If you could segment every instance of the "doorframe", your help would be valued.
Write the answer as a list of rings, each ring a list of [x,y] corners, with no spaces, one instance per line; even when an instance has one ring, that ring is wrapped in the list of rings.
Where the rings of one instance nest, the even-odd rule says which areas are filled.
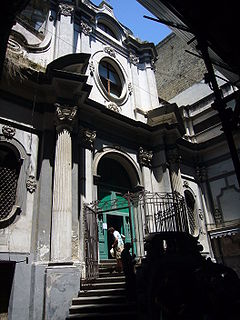
[[[115,198],[114,200],[110,199],[111,200],[106,201],[106,204],[110,204],[113,203],[113,207],[103,210],[98,210],[100,204],[102,200],[98,200],[97,213],[97,218],[99,214],[104,215],[104,214],[109,212],[120,211],[124,209],[128,209],[128,213],[123,214],[121,215],[122,217],[127,216],[129,217],[130,229],[130,237],[132,248],[132,254],[136,253],[135,252],[134,243],[134,235],[135,235],[133,227],[132,214],[133,214],[131,200],[131,195],[129,191],[123,195],[121,195],[121,198]],[[116,205],[119,199],[120,201],[123,199],[124,199],[127,201],[127,205],[125,205],[121,207],[116,207]],[[97,219],[97,224],[98,222],[98,217]]]

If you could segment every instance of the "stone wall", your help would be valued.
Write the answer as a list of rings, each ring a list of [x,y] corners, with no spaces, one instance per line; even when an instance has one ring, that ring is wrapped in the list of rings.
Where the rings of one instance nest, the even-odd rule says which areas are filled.
[[[188,51],[194,52],[188,44],[173,33],[172,33],[156,46],[158,54],[158,59],[156,62],[156,78],[158,94],[161,99],[168,101],[181,92],[190,87],[195,83],[200,82],[203,78],[204,74],[206,70],[203,60],[186,52],[185,50],[190,50]]]

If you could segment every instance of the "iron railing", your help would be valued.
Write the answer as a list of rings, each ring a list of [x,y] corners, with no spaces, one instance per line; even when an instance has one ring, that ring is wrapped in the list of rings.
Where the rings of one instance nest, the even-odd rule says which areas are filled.
[[[84,212],[84,216],[85,232],[84,237],[85,243],[84,241],[85,247],[85,260],[86,266],[85,275],[86,279],[94,279],[98,277],[98,236],[97,215],[97,211],[92,208],[88,205],[84,204],[83,210]]]
[[[186,203],[184,197],[177,193],[163,193],[157,192],[153,193],[144,191],[137,195],[133,195],[132,198],[134,202],[138,209],[138,213],[142,212],[142,214],[145,218],[145,229],[147,234],[151,232],[173,231],[182,232],[189,232]]]
[[[104,201],[96,201],[90,204],[84,205],[85,227],[85,242],[86,278],[90,280],[96,278],[98,275],[98,234],[97,215],[101,213],[110,212],[116,210],[128,208],[130,213],[132,208],[136,211],[141,220],[142,231],[143,237],[150,233],[167,231],[188,232],[189,234],[189,225],[185,198],[178,193],[161,193],[157,192],[153,193],[145,191],[142,191],[137,193],[128,193],[119,198],[103,202]]]

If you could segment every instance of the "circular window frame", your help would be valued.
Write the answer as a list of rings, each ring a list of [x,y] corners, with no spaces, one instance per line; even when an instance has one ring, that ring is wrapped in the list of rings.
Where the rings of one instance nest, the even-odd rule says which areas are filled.
[[[124,69],[120,63],[119,61],[116,61],[112,58],[108,56],[104,53],[102,52],[96,60],[94,58],[94,78],[98,88],[101,93],[106,100],[106,101],[115,103],[118,105],[123,105],[126,101],[128,97],[127,82],[127,75]],[[101,80],[99,72],[99,67],[101,62],[102,62],[105,61],[112,65],[113,67],[116,71],[120,79],[122,87],[122,91],[120,96],[118,97],[113,96],[107,92],[107,91]]]

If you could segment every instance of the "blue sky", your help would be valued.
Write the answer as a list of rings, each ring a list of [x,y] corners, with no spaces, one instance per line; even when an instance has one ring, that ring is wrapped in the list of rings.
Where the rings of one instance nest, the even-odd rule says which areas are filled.
[[[167,36],[171,31],[168,27],[164,25],[150,20],[143,17],[145,15],[150,16],[154,16],[148,11],[140,4],[135,0],[109,0],[105,2],[107,2],[113,7],[114,13],[116,17],[120,22],[131,30],[135,36],[139,38],[143,41],[148,41],[157,44]],[[93,4],[99,5],[103,0],[91,0]]]

